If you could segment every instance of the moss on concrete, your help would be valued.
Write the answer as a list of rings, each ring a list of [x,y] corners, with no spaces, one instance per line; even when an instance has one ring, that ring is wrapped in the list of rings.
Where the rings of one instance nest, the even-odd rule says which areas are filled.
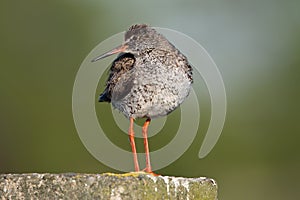
[[[140,173],[114,174],[110,173],[100,174],[77,174],[73,173],[57,174],[4,174],[0,175],[0,196],[3,199],[96,199],[129,200],[140,199],[144,200],[167,199],[187,199],[191,200],[195,199],[212,200],[217,199],[217,184],[213,179],[205,178],[189,178],[162,176],[155,176],[142,172]]]

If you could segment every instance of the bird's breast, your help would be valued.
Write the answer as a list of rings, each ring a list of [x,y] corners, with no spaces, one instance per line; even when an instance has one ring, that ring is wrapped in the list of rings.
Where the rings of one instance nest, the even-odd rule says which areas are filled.
[[[149,60],[144,58],[142,59],[137,58],[133,69],[123,74],[115,87],[116,90],[112,94],[112,105],[125,114],[125,116],[137,118],[146,117],[153,118],[166,115],[172,111],[180,105],[188,95],[191,87],[191,81],[188,76],[183,67],[176,65],[175,62],[171,63],[163,63],[158,60]],[[123,93],[120,96],[120,88],[122,88]]]

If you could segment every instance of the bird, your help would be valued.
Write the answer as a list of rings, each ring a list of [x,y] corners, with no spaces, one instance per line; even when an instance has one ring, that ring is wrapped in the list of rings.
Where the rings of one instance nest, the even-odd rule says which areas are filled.
[[[136,24],[129,27],[124,36],[124,40],[122,44],[103,54],[91,60],[93,62],[100,60],[112,55],[118,54],[117,58],[112,62],[104,91],[100,95],[98,101],[111,103],[113,107],[123,113],[125,117],[129,119],[129,127],[128,134],[133,156],[134,168],[136,172],[140,171],[134,137],[134,120],[141,118],[146,119],[142,127],[142,131],[144,143],[146,167],[142,171],[156,175],[152,170],[150,159],[148,140],[148,127],[152,119],[165,116],[173,111],[182,104],[189,94],[193,81],[193,71],[191,66],[188,61],[187,57],[180,52],[167,38],[148,25],[144,24]]]

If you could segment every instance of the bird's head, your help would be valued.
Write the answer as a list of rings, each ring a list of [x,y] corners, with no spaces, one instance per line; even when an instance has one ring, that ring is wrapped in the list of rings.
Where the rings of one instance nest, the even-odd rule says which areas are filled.
[[[125,36],[125,40],[123,44],[97,57],[92,60],[92,62],[94,62],[103,58],[119,53],[130,53],[134,55],[138,55],[142,52],[148,49],[152,49],[161,47],[165,47],[169,45],[168,41],[162,35],[158,33],[152,28],[147,25],[143,24],[138,24],[130,27],[128,31],[126,31]]]

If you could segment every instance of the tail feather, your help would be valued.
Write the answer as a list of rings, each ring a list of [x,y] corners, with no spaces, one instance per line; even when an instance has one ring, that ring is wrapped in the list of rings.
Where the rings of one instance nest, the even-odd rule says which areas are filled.
[[[111,102],[111,98],[108,96],[107,91],[105,91],[101,94],[100,95],[98,101],[101,102]]]

